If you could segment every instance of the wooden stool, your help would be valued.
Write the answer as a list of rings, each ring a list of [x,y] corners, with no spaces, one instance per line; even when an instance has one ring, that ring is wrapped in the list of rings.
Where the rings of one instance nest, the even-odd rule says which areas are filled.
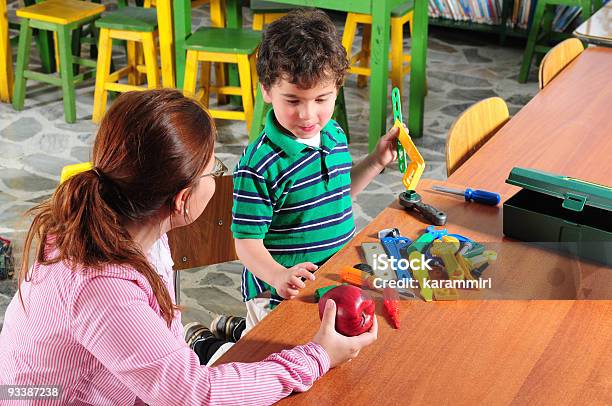
[[[13,105],[16,110],[22,110],[24,105],[26,80],[31,79],[63,87],[63,92],[65,120],[70,123],[76,121],[75,85],[88,78],[92,77],[96,67],[96,62],[73,56],[71,32],[99,16],[105,9],[104,5],[75,0],[49,0],[44,2],[17,10],[17,16],[21,18],[21,23],[14,93]],[[28,66],[33,27],[34,28],[58,33],[58,44],[61,69],[58,76],[26,70]],[[74,75],[73,64],[94,68],[92,71]]]
[[[13,90],[13,77],[12,52],[9,35],[9,27],[7,11],[7,5],[6,0],[0,0],[0,101],[10,103],[12,98]]]
[[[263,30],[264,26],[269,24],[279,19],[288,13],[295,6],[287,4],[267,2],[268,1],[255,0],[251,0],[250,4],[250,8],[253,14],[253,22],[252,29],[258,31]]]
[[[528,77],[534,53],[540,54],[544,54],[552,48],[545,44],[551,40],[563,40],[571,37],[571,34],[552,32],[552,24],[555,14],[555,9],[557,5],[574,6],[578,6],[582,8],[581,16],[584,20],[592,15],[593,0],[538,0],[536,6],[531,25],[520,71],[518,81],[521,83],[526,83]]]
[[[358,74],[358,87],[364,87],[367,82],[366,76],[371,76],[371,70],[369,67],[372,16],[367,14],[349,13],[348,12],[342,39],[342,43],[346,50],[349,61],[349,73]],[[391,73],[392,86],[398,88],[402,94],[402,87],[403,77],[410,72],[410,67],[411,55],[403,53],[403,28],[406,23],[409,23],[410,32],[412,33],[413,2],[411,1],[399,5],[393,9],[391,19],[391,49],[390,58],[392,66]],[[364,24],[362,44],[361,50],[356,55],[351,55],[353,42],[356,34],[357,24]]]
[[[261,40],[261,33],[253,31],[240,29],[214,28],[203,27],[194,32],[187,40],[185,46],[187,53],[184,84],[184,92],[187,96],[199,99],[208,108],[210,92],[214,91],[219,95],[237,95],[242,97],[243,111],[215,110],[209,108],[209,112],[213,118],[240,120],[246,120],[247,129],[250,129],[253,113],[253,97],[256,83],[255,58],[255,52]],[[218,62],[238,64],[240,86],[210,86],[210,62]],[[196,95],[196,85],[198,65],[202,61],[202,72],[201,89]]]
[[[82,44],[89,44],[90,48],[90,58],[95,60],[97,57],[97,33],[94,32],[94,23],[93,21],[74,30],[72,34],[72,52],[74,56],[81,57],[81,48]],[[60,61],[58,44],[59,40],[57,32],[53,32],[53,46],[55,66],[55,70],[59,72],[60,70]],[[79,68],[77,64],[73,68],[74,75],[78,74]],[[39,48],[43,47],[45,42],[42,38],[37,41],[43,43],[38,44]],[[88,0],[88,1],[100,4],[102,0]],[[26,6],[33,1],[31,0],[25,0]],[[51,50],[41,51],[41,54],[51,52]],[[36,0],[36,3],[40,3],[46,0]],[[44,58],[41,56],[41,63]],[[43,67],[44,72],[44,63],[42,63]],[[49,59],[50,63],[53,59]]]
[[[171,0],[145,0],[144,4],[145,8],[155,6],[157,14],[157,18],[159,37],[159,48],[161,67],[161,81],[163,87],[171,88],[175,88],[174,67],[174,46],[173,37],[174,39],[173,24],[172,4]]]
[[[104,16],[96,21],[96,27],[100,28],[100,37],[98,49],[98,69],[94,97],[94,108],[92,119],[96,123],[100,122],[105,111],[108,91],[124,92],[136,90],[145,90],[146,88],[137,85],[138,79],[137,73],[146,73],[148,89],[158,88],[160,84],[160,76],[158,68],[157,55],[155,41],[157,34],[157,13],[155,9],[149,8],[126,7]],[[110,67],[112,52],[112,39],[127,40],[127,54],[128,66],[111,73]],[[141,43],[144,55],[145,66],[137,64],[136,43]],[[119,79],[128,76],[128,84],[118,83]]]

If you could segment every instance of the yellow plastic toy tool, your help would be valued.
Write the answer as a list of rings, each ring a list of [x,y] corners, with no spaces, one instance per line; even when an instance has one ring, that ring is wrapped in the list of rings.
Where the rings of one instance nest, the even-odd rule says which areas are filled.
[[[392,93],[392,100],[394,116],[394,126],[399,128],[398,162],[400,171],[405,172],[402,181],[407,190],[415,190],[420,178],[424,171],[425,166],[425,162],[423,158],[412,141],[407,131],[404,127],[402,121],[400,94],[398,88],[393,88]],[[410,162],[407,166],[405,161],[406,156],[409,158]]]
[[[428,302],[433,300],[433,292],[432,288],[427,286],[425,283],[428,279],[428,271],[421,265],[421,261],[422,255],[419,251],[414,251],[409,254],[410,263],[415,265],[411,268],[413,273],[419,283],[420,293],[423,299]]]

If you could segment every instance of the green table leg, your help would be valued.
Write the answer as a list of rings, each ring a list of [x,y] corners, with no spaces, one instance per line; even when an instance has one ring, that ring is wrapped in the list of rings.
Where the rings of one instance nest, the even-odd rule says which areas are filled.
[[[190,0],[174,0],[173,3],[174,25],[175,45],[176,78],[177,88],[182,90],[184,81],[186,57],[186,52],[184,47],[187,36],[191,34],[191,5]]]
[[[508,0],[503,0],[502,5],[502,11],[500,31],[499,43],[503,46],[505,43],[507,37],[507,33],[508,27],[505,25],[510,15],[511,9],[513,4]]]
[[[530,29],[521,67],[518,80],[521,83],[525,83],[528,77],[537,41],[539,36],[540,28],[546,9],[546,4],[543,0],[536,4],[536,9],[532,21],[531,27]]]
[[[71,31],[68,27],[64,26],[62,27],[58,27],[58,43],[60,62],[60,72],[63,94],[65,120],[69,123],[74,123],[76,120],[76,103],[74,77],[73,71],[72,40]]]
[[[344,89],[345,88],[341,87],[338,92],[337,99],[336,97],[335,107],[333,115],[333,119],[337,122],[344,131],[347,138],[347,142],[350,143],[350,137],[349,126],[346,109],[344,93]]]
[[[226,0],[226,26],[229,28],[242,28],[242,1],[238,0]],[[237,67],[235,64],[230,64],[228,68],[228,77],[230,85],[235,86],[239,86],[239,79]],[[240,96],[231,96],[230,98],[231,104],[241,106],[242,100]]]
[[[412,35],[410,86],[409,113],[408,122],[408,126],[411,137],[418,138],[423,136],[424,116],[424,101],[426,89],[426,70],[428,27],[428,15],[427,4],[425,0],[415,0],[415,6],[413,18],[414,25]]]
[[[249,143],[255,140],[259,135],[263,129],[265,122],[265,117],[267,112],[272,106],[264,102],[260,84],[258,84],[255,98],[253,118],[249,135]]]
[[[368,142],[368,148],[370,152],[374,150],[379,139],[385,133],[387,115],[386,108],[388,104],[387,98],[388,76],[388,59],[390,35],[390,15],[391,9],[387,1],[377,3],[372,8],[371,58],[370,102],[370,120]]]

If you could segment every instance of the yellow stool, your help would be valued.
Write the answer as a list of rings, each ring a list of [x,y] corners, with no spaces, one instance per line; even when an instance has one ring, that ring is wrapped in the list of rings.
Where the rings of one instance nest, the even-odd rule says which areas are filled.
[[[125,7],[115,12],[106,15],[96,21],[96,27],[100,28],[98,52],[98,61],[94,99],[94,106],[92,121],[98,123],[102,118],[106,109],[108,91],[124,92],[136,90],[154,89],[160,87],[160,75],[157,59],[156,43],[158,20],[157,11],[152,8]],[[111,73],[110,67],[112,52],[112,39],[127,40],[127,66]],[[141,65],[137,63],[138,58],[135,44],[142,44],[145,64]],[[138,86],[139,78],[138,73],[146,73],[147,81],[147,87]],[[119,83],[120,78],[128,76],[128,83]],[[158,4],[163,2],[158,0]]]
[[[7,4],[6,0],[0,0],[0,101],[10,103],[11,101],[13,90],[13,79],[12,50],[10,44],[8,25]]]
[[[253,21],[252,30],[261,31],[267,25],[285,16],[291,9],[296,8],[295,5],[280,3],[276,3],[260,0],[250,0],[250,8],[253,14]]]
[[[239,29],[226,29],[202,27],[192,34],[187,40],[185,46],[187,50],[184,85],[184,95],[200,100],[203,105],[208,108],[210,92],[214,91],[219,95],[237,95],[242,97],[243,111],[236,111],[209,109],[209,112],[213,118],[238,120],[245,120],[249,131],[253,115],[253,104],[256,79],[255,66],[255,52],[261,40],[261,32]],[[238,64],[240,86],[210,86],[210,66],[212,62],[233,63]],[[196,86],[198,66],[202,61],[202,71],[201,90],[196,93]]]
[[[254,13],[253,18],[253,22],[252,29],[258,31],[262,31],[265,25],[267,25],[281,18],[287,14],[285,13]]]
[[[350,66],[348,72],[358,74],[358,87],[364,87],[367,82],[366,76],[371,76],[371,70],[369,67],[372,16],[367,14],[353,13],[348,12],[342,39],[342,43],[347,52]],[[410,67],[411,55],[403,53],[403,28],[404,24],[409,23],[410,32],[412,35],[413,2],[409,2],[398,5],[392,12],[391,21],[391,50],[390,54],[391,66],[391,74],[392,86],[398,88],[402,94],[402,87],[403,77],[410,72]],[[352,45],[356,35],[357,24],[364,24],[362,47],[360,51],[355,55],[351,55]]]
[[[193,8],[208,3],[210,4],[210,15],[211,27],[221,28],[225,27],[226,23],[225,7],[224,0],[193,0],[191,4]],[[226,67],[221,63],[214,63],[216,86],[221,88],[226,82]],[[226,96],[221,94],[217,96],[217,101],[219,105],[228,104],[230,99]],[[201,87],[204,88],[208,86],[209,76],[201,75]]]
[[[161,69],[161,81],[163,87],[171,88],[175,88],[174,67],[174,35],[172,21],[172,4],[171,0],[145,0],[144,6],[147,8],[154,5],[157,12],[157,18],[159,37],[159,46]]]

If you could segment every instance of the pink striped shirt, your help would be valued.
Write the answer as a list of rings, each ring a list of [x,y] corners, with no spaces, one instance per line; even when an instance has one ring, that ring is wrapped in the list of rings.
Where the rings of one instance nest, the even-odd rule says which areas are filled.
[[[169,328],[160,315],[159,306],[146,279],[133,269],[125,266],[111,265],[100,271],[74,272],[64,262],[46,266],[34,264],[31,282],[24,282],[21,289],[26,311],[16,295],[8,306],[0,339],[0,384],[37,385],[59,385],[61,389],[61,403],[80,404],[119,405],[141,403],[170,405],[215,404],[270,404],[296,391],[305,391],[329,369],[330,358],[320,345],[311,343],[273,354],[263,361],[255,363],[231,363],[212,368],[200,365],[197,356],[184,342],[179,312]],[[156,244],[149,257],[174,299],[172,264],[166,235]]]

